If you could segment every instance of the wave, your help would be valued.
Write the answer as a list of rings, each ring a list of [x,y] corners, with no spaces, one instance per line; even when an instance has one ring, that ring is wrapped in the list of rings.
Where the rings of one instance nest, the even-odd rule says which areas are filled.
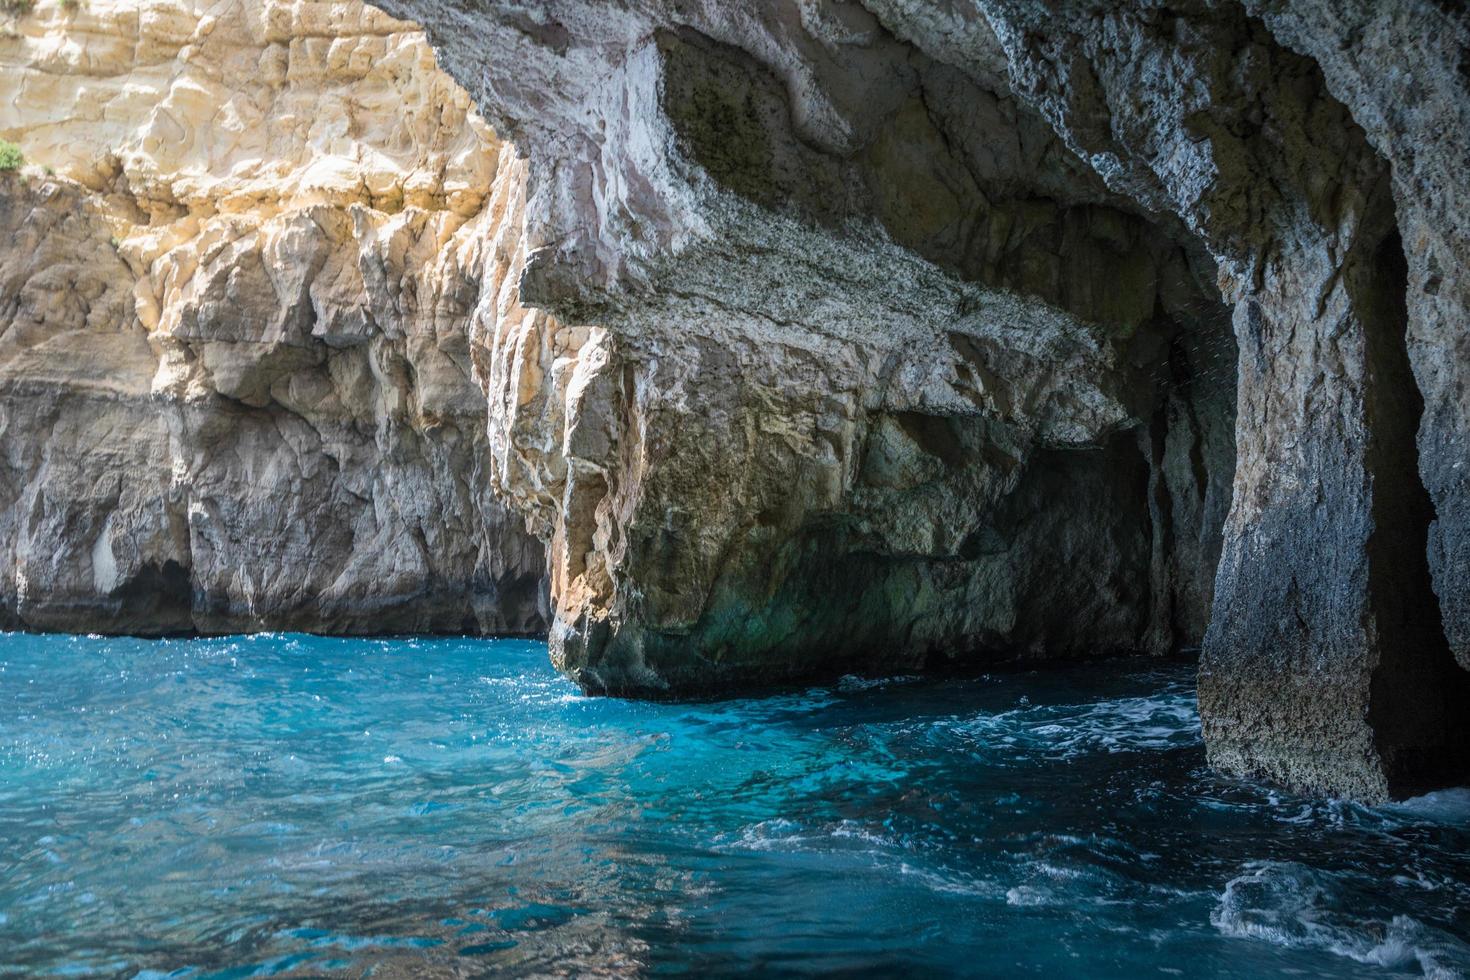
[[[1470,787],[1461,787],[1432,792],[1380,808],[1386,812],[1402,815],[1411,819],[1426,820],[1437,823],[1466,826],[1470,826]]]
[[[1266,942],[1288,948],[1324,951],[1362,963],[1393,969],[1418,968],[1424,976],[1437,980],[1470,977],[1470,945],[1439,929],[1401,913],[1386,919],[1365,917],[1351,911],[1356,902],[1340,876],[1294,863],[1262,861],[1246,864],[1244,873],[1229,881],[1209,921],[1226,936]]]
[[[1004,712],[979,714],[954,720],[945,726],[950,734],[974,751],[985,755],[1000,754],[1068,760],[1088,754],[1157,751],[1200,744],[1199,719],[1194,697],[1186,693],[1167,693],[1153,696],[1124,698],[1081,704],[1035,706],[1027,704]]]
[[[916,683],[924,679],[920,676],[914,675],[902,675],[883,677],[863,677],[856,675],[845,675],[839,679],[836,688],[841,693],[855,693],[873,690],[879,690],[894,686],[898,686]]]

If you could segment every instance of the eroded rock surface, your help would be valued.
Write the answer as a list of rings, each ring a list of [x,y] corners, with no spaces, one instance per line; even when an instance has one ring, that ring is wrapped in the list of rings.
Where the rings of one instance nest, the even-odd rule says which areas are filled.
[[[500,146],[413,28],[356,3],[225,4],[91,1],[78,6],[41,2],[0,37],[0,135],[21,144],[31,166],[0,181],[0,485],[0,620],[29,628],[145,632],[287,629],[348,633],[461,631],[524,632],[542,629],[543,547],[491,493],[485,398],[474,380],[465,322],[477,299]]]
[[[1152,206],[1177,212],[1220,260],[1222,284],[1235,301],[1236,331],[1241,347],[1237,469],[1213,616],[1201,671],[1201,709],[1213,762],[1232,771],[1261,773],[1299,787],[1379,798],[1433,782],[1464,763],[1468,679],[1450,657],[1429,578],[1425,534],[1433,514],[1413,445],[1423,407],[1406,352],[1406,278],[1387,165],[1343,105],[1332,98],[1317,64],[1280,46],[1266,28],[1237,7],[1206,4],[1118,10],[1084,1],[1063,6],[999,1],[988,8],[1010,56],[1016,88],[1040,106],[1078,152],[1094,160],[1111,185]],[[1066,29],[1081,20],[1087,33]]]

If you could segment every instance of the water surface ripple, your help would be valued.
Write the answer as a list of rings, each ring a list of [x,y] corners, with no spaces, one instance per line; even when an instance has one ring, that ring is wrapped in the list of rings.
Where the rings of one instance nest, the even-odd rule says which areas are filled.
[[[339,640],[283,635],[171,641],[0,635],[0,974],[225,977],[328,974],[385,976],[735,974],[1146,976],[1464,976],[1470,964],[1470,791],[1450,791],[1383,809],[1309,801],[1211,775],[1203,765],[1190,666],[1134,662],[953,680],[859,680],[761,699],[658,705],[581,697],[549,668],[542,643],[462,640]]]

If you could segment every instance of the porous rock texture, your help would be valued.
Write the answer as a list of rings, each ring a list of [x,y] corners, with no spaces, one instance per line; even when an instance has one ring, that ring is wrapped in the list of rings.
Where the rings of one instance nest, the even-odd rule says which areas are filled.
[[[1205,3],[1116,8],[1085,2],[1043,4],[1002,0],[986,6],[1011,63],[1013,83],[1117,189],[1184,220],[1217,257],[1241,347],[1237,472],[1199,686],[1202,716],[1213,763],[1228,770],[1260,773],[1304,789],[1379,798],[1411,791],[1464,770],[1470,720],[1470,679],[1452,657],[1429,572],[1430,554],[1438,556],[1440,593],[1458,604],[1444,542],[1457,540],[1452,495],[1431,549],[1426,536],[1435,511],[1425,480],[1458,463],[1429,453],[1422,475],[1415,447],[1424,401],[1407,353],[1408,323],[1417,313],[1422,331],[1446,341],[1438,307],[1409,309],[1405,251],[1396,216],[1394,168],[1336,97],[1320,64],[1278,43],[1269,25],[1280,22],[1286,41],[1302,38],[1304,20],[1353,17],[1340,6],[1279,5],[1262,21],[1236,5]],[[1423,3],[1417,25],[1408,17],[1396,26],[1432,33],[1445,15]],[[1347,36],[1317,57],[1362,57]],[[1421,370],[1433,386],[1459,370]],[[1463,305],[1450,332],[1464,335]]]
[[[1199,696],[1211,760],[1220,768],[1375,800],[1466,777],[1470,703],[1467,639],[1466,348],[1467,21],[1463,6],[1427,0],[1045,0],[639,0],[518,3],[385,0],[386,9],[424,24],[441,62],[526,159],[525,213],[510,267],[526,310],[477,310],[500,472],[552,542],[553,657],[587,689],[650,694],[721,688],[856,665],[1153,650],[1204,643]]]
[[[0,178],[0,623],[38,629],[150,633],[293,629],[321,632],[531,632],[544,629],[544,548],[491,493],[485,397],[474,379],[464,323],[478,292],[500,146],[414,28],[354,2],[281,4],[90,0],[81,4],[44,3],[5,22],[0,42],[0,136],[22,145],[29,166]]]

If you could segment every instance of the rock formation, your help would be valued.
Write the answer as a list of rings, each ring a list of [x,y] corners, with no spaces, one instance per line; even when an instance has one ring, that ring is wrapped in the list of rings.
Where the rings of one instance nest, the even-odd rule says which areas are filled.
[[[867,662],[1158,650],[1205,640],[1200,699],[1214,764],[1309,789],[1381,798],[1466,774],[1464,438],[1467,424],[1463,196],[1467,163],[1465,14],[1438,3],[1028,0],[781,2],[559,0],[530,7],[387,0],[386,8],[424,23],[442,63],[528,160],[522,299],[568,322],[600,325],[591,348],[546,350],[555,325],[495,333],[492,408],[519,468],[538,474],[536,507],[553,538],[554,657],[588,689],[646,693],[717,688]],[[545,450],[561,442],[564,459],[548,470]]]
[[[58,626],[100,596],[137,618],[188,569],[195,622],[237,626],[265,580],[301,624],[334,630],[374,603],[406,610],[529,608],[534,547],[511,526],[521,518],[548,547],[553,660],[587,691],[652,696],[725,691],[830,672],[1202,648],[1200,706],[1213,764],[1308,790],[1383,799],[1470,774],[1470,495],[1463,463],[1470,404],[1466,279],[1470,20],[1461,8],[1431,0],[769,0],[548,0],[535,4],[382,0],[387,13],[421,23],[452,88],[408,27],[347,3],[91,3],[84,15],[42,2],[0,51],[19,95],[0,129],[72,181],[7,183],[6,220],[38,244],[4,254],[7,413],[29,428],[6,443],[19,611],[51,606]],[[285,472],[327,519],[285,518],[263,492]],[[302,560],[236,575],[240,555],[286,532]],[[87,447],[67,457],[68,509],[47,501],[59,463],[45,446]],[[321,553],[334,557],[303,604],[292,590]],[[59,436],[37,440],[29,415],[54,402]],[[200,486],[225,486],[213,511],[190,503]],[[128,448],[151,424],[166,452]],[[344,512],[365,529],[332,538]]]
[[[1230,771],[1261,773],[1300,788],[1374,798],[1410,791],[1464,770],[1470,745],[1470,676],[1453,661],[1430,572],[1452,615],[1463,598],[1449,559],[1459,537],[1451,459],[1432,449],[1460,439],[1436,428],[1458,426],[1446,384],[1463,368],[1438,366],[1463,329],[1466,307],[1447,319],[1437,304],[1409,301],[1406,251],[1418,265],[1434,247],[1423,239],[1405,249],[1394,200],[1413,200],[1425,181],[1394,166],[1383,131],[1375,147],[1319,65],[1278,42],[1271,25],[1290,42],[1337,32],[1340,40],[1316,52],[1322,63],[1361,56],[1351,35],[1407,29],[1431,33],[1446,16],[1428,3],[1395,24],[1354,5],[1275,5],[1261,22],[1235,5],[1203,3],[1116,10],[1088,2],[1049,5],[1003,0],[988,7],[1012,67],[1012,82],[1119,191],[1183,219],[1217,258],[1241,347],[1235,491],[1201,671],[1201,711],[1212,761]],[[1431,56],[1411,69],[1456,104],[1465,100],[1465,78],[1446,84],[1454,64],[1435,65]],[[1444,156],[1470,162],[1462,133],[1458,149],[1407,132],[1399,145],[1422,141],[1432,158],[1416,166],[1443,179]],[[1419,377],[1440,408],[1421,430],[1424,398],[1412,369],[1406,337],[1417,318]],[[1344,68],[1335,75],[1366,113],[1370,81],[1350,81]],[[1443,508],[1432,544],[1427,536],[1436,511],[1425,485],[1435,485]],[[1410,234],[1440,202],[1414,202]],[[1421,471],[1416,434],[1431,447]],[[1418,121],[1405,117],[1388,128],[1412,130]],[[1454,237],[1454,222],[1428,220]]]
[[[500,146],[413,28],[355,3],[280,5],[89,1],[83,5],[39,4],[0,37],[0,135],[21,144],[31,168],[0,177],[0,264],[0,623],[45,629],[140,633],[290,629],[348,633],[456,631],[524,632],[542,629],[543,548],[491,494],[485,398],[473,378],[464,321],[476,298]]]
[[[443,64],[469,85],[528,160],[523,252],[519,299],[555,315],[502,317],[483,302],[471,333],[491,357],[488,381],[498,472],[552,541],[553,658],[588,690],[649,695],[722,690],[866,664],[890,669],[986,656],[1070,657],[1198,644],[1204,629],[1232,465],[1233,346],[1207,257],[1177,225],[1164,228],[1108,189],[1004,86],[921,55],[860,9],[787,23],[775,7],[764,25],[729,10],[726,29],[690,25],[652,5],[610,18],[585,7],[541,15],[476,15],[428,4],[403,11],[426,21]],[[794,112],[784,79],[805,73],[813,90]],[[561,322],[598,325],[572,337]],[[758,44],[739,30],[768,30]]]

